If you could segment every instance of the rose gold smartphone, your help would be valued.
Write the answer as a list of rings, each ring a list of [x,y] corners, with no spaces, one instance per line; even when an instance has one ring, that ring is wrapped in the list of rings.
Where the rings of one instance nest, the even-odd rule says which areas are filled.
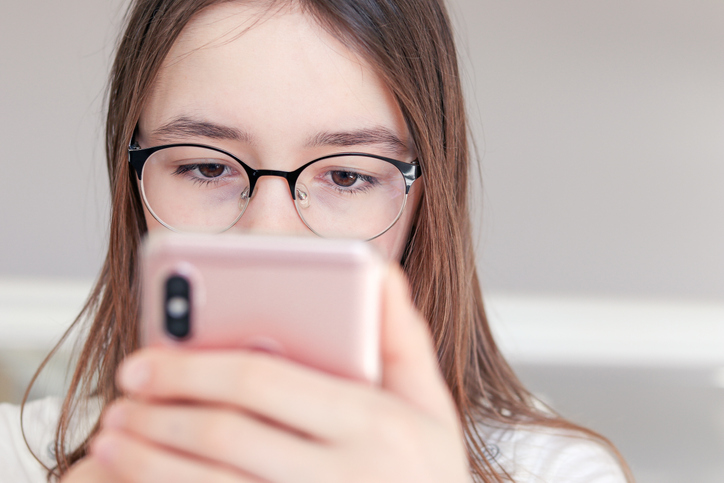
[[[141,268],[142,276],[141,343],[146,346],[182,347],[192,349],[247,349],[268,351],[328,373],[375,384],[380,381],[380,303],[383,263],[369,243],[349,240],[332,240],[308,237],[273,237],[229,234],[213,235],[184,235],[164,233],[149,236],[143,246]]]

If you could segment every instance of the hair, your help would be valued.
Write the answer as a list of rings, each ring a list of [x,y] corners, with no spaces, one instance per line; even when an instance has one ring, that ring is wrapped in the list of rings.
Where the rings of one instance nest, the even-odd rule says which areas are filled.
[[[455,403],[465,435],[471,471],[476,482],[508,481],[510,477],[488,457],[484,438],[480,433],[480,423],[508,426],[515,424],[560,428],[603,443],[617,455],[615,448],[602,436],[567,421],[541,406],[519,381],[494,342],[487,320],[476,269],[469,209],[468,182],[470,159],[466,117],[453,36],[443,0],[268,0],[269,5],[294,2],[376,69],[395,97],[409,127],[423,172],[421,200],[401,263],[408,277],[414,302],[428,322],[437,352],[441,369]],[[139,245],[146,229],[141,200],[127,158],[127,147],[164,59],[184,27],[202,9],[231,0],[135,0],[128,10],[126,28],[119,43],[110,78],[105,141],[112,205],[108,254],[87,303],[69,331],[86,321],[90,324],[61,411],[55,437],[56,468],[50,469],[48,477],[60,476],[87,453],[89,440],[98,430],[98,422],[82,443],[70,446],[71,421],[83,398],[98,397],[102,408],[121,395],[114,382],[116,369],[126,356],[137,349],[138,320],[140,291],[137,264]]]

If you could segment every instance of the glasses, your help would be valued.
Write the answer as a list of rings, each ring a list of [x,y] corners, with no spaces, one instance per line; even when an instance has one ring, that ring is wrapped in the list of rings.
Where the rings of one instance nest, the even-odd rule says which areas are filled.
[[[178,232],[207,232],[218,233],[228,230],[242,217],[254,192],[257,181],[264,176],[279,176],[287,181],[297,212],[306,226],[318,236],[334,238],[354,238],[368,240],[378,237],[391,228],[402,215],[412,183],[421,176],[421,170],[416,161],[409,163],[367,153],[343,153],[324,156],[313,160],[293,171],[255,170],[233,155],[218,148],[197,144],[172,144],[142,149],[133,141],[128,150],[130,163],[138,176],[143,203],[157,221],[170,230]]]

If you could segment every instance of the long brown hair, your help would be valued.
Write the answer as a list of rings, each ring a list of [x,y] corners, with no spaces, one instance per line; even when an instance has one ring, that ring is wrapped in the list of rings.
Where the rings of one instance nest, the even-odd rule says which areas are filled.
[[[564,428],[600,441],[614,449],[604,438],[537,408],[533,397],[520,383],[495,344],[487,322],[476,270],[469,211],[468,182],[470,157],[467,135],[467,124],[453,37],[443,0],[295,0],[298,5],[375,67],[395,96],[410,129],[424,175],[420,205],[402,262],[416,304],[428,322],[437,348],[441,368],[455,402],[465,432],[471,469],[476,481],[491,482],[509,479],[504,471],[486,458],[485,442],[479,432],[479,423],[524,424]],[[89,321],[89,329],[62,409],[55,440],[56,468],[51,472],[60,476],[87,453],[87,443],[98,427],[78,446],[69,448],[68,437],[72,430],[71,420],[80,400],[92,395],[100,399],[102,408],[120,395],[114,383],[115,371],[124,357],[136,349],[139,290],[137,263],[139,244],[146,229],[140,197],[127,158],[127,148],[145,102],[164,59],[180,33],[193,16],[206,7],[229,0],[135,0],[129,8],[126,27],[118,47],[109,85],[106,136],[106,153],[112,199],[109,250],[98,279],[86,305],[74,325]]]

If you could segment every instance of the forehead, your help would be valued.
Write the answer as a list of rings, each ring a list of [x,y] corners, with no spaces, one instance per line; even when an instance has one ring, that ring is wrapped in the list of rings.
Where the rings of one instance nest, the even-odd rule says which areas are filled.
[[[283,46],[285,51],[296,54],[301,52],[334,53],[361,65],[366,63],[356,56],[341,42],[327,33],[312,15],[303,11],[295,2],[277,2],[281,5],[273,5],[274,2],[224,2],[207,8],[196,14],[184,28],[174,44],[164,63],[167,67],[197,52],[216,48],[231,53],[255,52],[261,55],[269,52],[274,45]],[[327,48],[320,48],[319,42],[312,42],[313,37]],[[223,49],[233,43],[233,49]],[[263,49],[259,52],[259,47],[269,47]]]
[[[214,6],[201,12],[186,26],[166,58],[142,115],[142,123],[157,125],[179,115],[210,116],[227,124],[240,125],[254,134],[261,135],[260,131],[282,132],[297,129],[361,128],[381,124],[399,132],[404,139],[406,128],[398,106],[391,93],[372,66],[320,26],[314,18],[290,4],[281,9],[230,2]]]

